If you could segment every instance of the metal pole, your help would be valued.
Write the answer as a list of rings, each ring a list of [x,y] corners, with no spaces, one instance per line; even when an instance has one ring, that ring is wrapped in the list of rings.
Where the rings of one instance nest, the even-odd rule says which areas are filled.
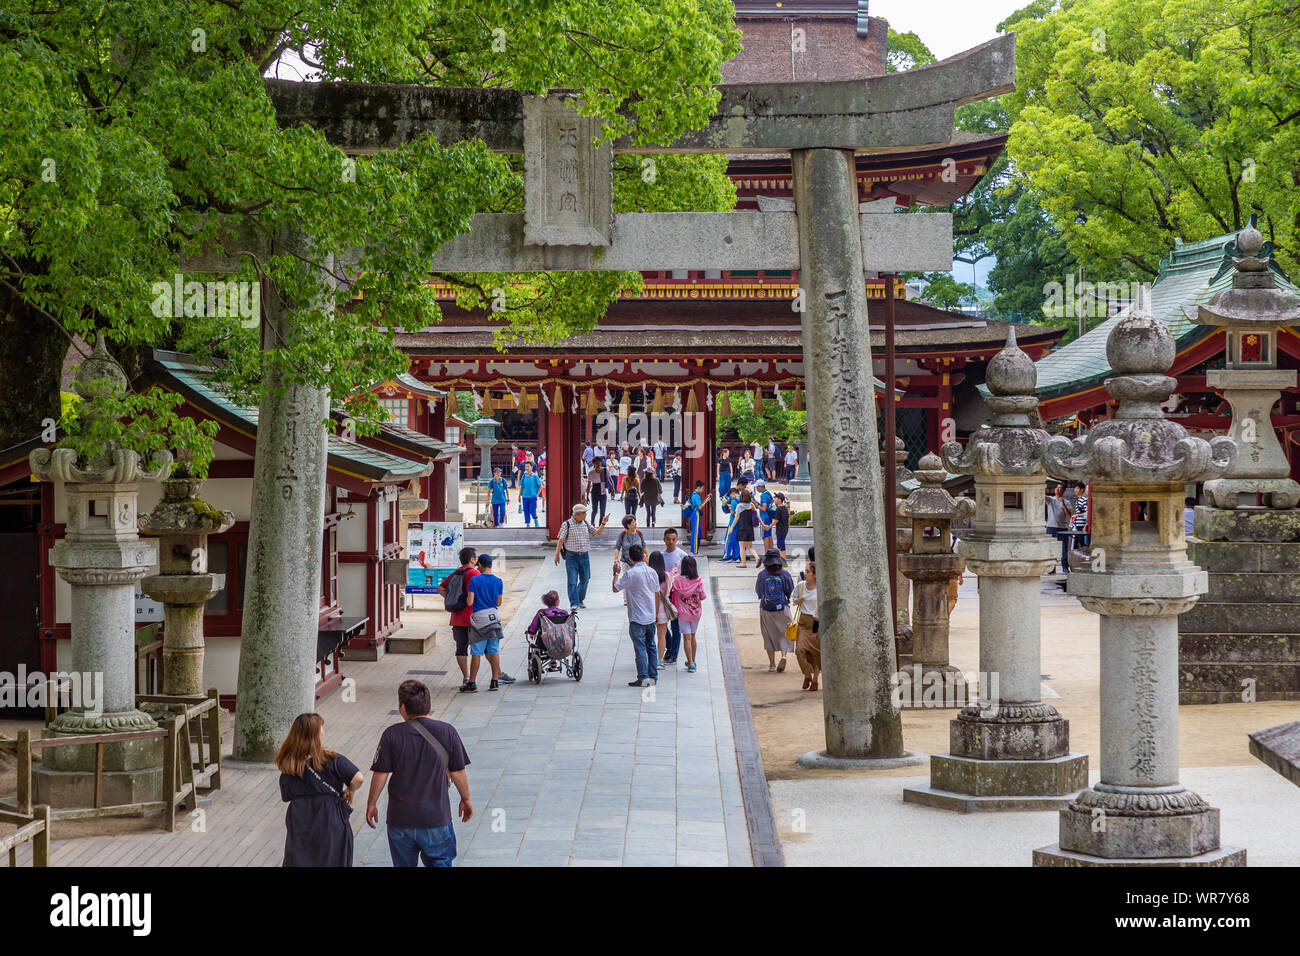
[[[884,274],[885,286],[885,339],[884,362],[885,379],[883,459],[887,563],[890,588],[891,625],[896,633],[898,616],[896,604],[897,572],[897,558],[895,494],[896,464],[895,460],[896,426],[895,397],[896,380],[895,367],[895,317],[894,274]]]

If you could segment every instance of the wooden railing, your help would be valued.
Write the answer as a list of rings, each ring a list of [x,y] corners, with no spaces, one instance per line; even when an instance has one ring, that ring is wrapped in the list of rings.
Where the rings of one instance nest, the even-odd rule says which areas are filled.
[[[0,810],[0,823],[17,825],[18,829],[13,833],[6,836],[0,836],[0,852],[8,852],[8,865],[12,868],[17,866],[18,847],[23,843],[30,842],[33,850],[32,865],[36,867],[48,867],[50,854],[51,824],[51,815],[50,806],[41,805],[34,808],[31,814],[25,814]]]
[[[80,819],[142,814],[162,810],[164,829],[174,833],[178,806],[186,811],[196,809],[198,789],[216,790],[221,787],[221,734],[217,690],[211,689],[205,697],[139,696],[136,703],[154,702],[168,705],[173,715],[159,721],[159,728],[152,730],[53,737],[33,739],[29,730],[19,730],[17,741],[0,741],[0,750],[15,751],[17,759],[17,814],[27,816],[33,813],[32,763],[35,752],[69,746],[93,746],[95,751],[93,806],[86,808],[59,808],[50,812],[55,819]],[[103,806],[103,778],[104,746],[109,743],[153,740],[163,740],[163,772],[164,796],[163,800]],[[197,738],[197,755],[193,747]]]

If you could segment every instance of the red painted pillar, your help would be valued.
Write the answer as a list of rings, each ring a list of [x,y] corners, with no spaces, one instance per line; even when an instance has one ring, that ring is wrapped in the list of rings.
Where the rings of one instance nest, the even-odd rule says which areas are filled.
[[[426,513],[432,516],[426,520],[439,521],[446,520],[447,469],[452,465],[450,461],[435,462],[433,472],[423,480],[429,506]],[[428,434],[437,440],[444,441],[446,437],[446,410],[441,402],[435,402],[431,410],[426,410]],[[420,405],[428,406],[422,400]]]
[[[557,537],[560,527],[576,499],[572,492],[576,475],[569,447],[571,440],[566,440],[566,433],[573,430],[570,414],[561,403],[541,415],[540,437],[547,453],[546,480],[546,507],[548,536],[553,539]]]
[[[683,412],[683,473],[682,504],[688,503],[696,481],[703,481],[705,486],[701,494],[702,499],[711,493],[714,483],[712,479],[713,465],[711,444],[715,425],[713,414],[706,407],[707,398],[705,383],[697,383],[689,387],[695,394],[698,413]],[[707,536],[713,529],[713,509],[716,502],[711,501],[705,508],[702,535]],[[685,534],[689,534],[689,521],[684,516],[681,525]],[[684,445],[688,438],[694,445]]]

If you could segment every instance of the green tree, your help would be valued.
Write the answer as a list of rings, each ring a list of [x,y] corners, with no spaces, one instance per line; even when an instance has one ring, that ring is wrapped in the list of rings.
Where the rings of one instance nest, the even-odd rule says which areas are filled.
[[[659,143],[707,120],[716,102],[720,65],[739,49],[730,3],[720,0],[457,0],[433,4],[418,0],[266,0],[232,3],[221,0],[56,0],[0,8],[0,82],[7,104],[0,118],[0,389],[0,447],[34,436],[43,417],[58,417],[60,367],[70,339],[103,329],[132,368],[132,350],[148,344],[190,349],[219,365],[225,386],[235,397],[252,401],[273,364],[292,382],[322,387],[354,404],[358,421],[379,414],[363,389],[407,367],[387,330],[437,322],[438,306],[426,284],[429,256],[477,213],[521,208],[519,166],[473,142],[444,146],[428,138],[376,156],[348,158],[311,128],[279,128],[262,80],[288,57],[305,63],[313,79],[512,87],[533,93],[561,87],[579,90],[606,121],[606,135],[630,135],[637,143]],[[361,261],[337,273],[337,310],[301,310],[302,339],[263,351],[256,326],[236,317],[189,316],[179,320],[159,306],[154,282],[170,282],[184,260],[224,227],[270,237],[288,226],[314,236],[318,254],[363,249]],[[634,275],[591,273],[501,277],[514,335],[545,340],[590,327]],[[629,176],[628,160],[620,161],[619,209],[727,208],[734,197],[715,158],[659,158],[655,183]],[[271,280],[297,302],[308,300],[308,274],[291,254],[244,262],[239,281]],[[151,411],[177,446],[203,443],[160,402]],[[481,303],[484,284],[475,277],[455,277],[469,305]]]
[[[1064,238],[1065,250],[1092,274],[1112,279],[1155,276],[1161,259],[1177,239],[1192,241],[1242,228],[1252,211],[1260,215],[1260,229],[1274,242],[1282,267],[1294,271],[1300,260],[1300,5],[1292,0],[1075,0],[1050,9],[1039,3],[1010,19],[1018,35],[1017,90],[1003,98],[1013,119],[1009,150],[1016,169]]]
[[[926,64],[937,62],[937,58],[915,32],[902,33],[892,29],[888,29],[886,66],[887,72],[901,72]]]
[[[752,392],[728,391],[727,394],[731,412],[730,416],[719,416],[717,420],[718,445],[723,444],[721,436],[724,431],[733,431],[744,442],[760,441],[766,443],[770,437],[783,444],[805,438],[806,412],[784,408],[774,399],[763,399],[761,410],[755,410]],[[788,404],[793,395],[792,391],[785,391],[783,396]],[[714,397],[715,407],[722,393],[718,393]]]

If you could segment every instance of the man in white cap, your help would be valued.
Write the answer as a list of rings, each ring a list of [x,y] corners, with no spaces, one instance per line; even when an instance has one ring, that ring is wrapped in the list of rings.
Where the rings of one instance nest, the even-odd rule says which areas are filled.
[[[583,608],[590,578],[590,540],[603,532],[608,520],[608,515],[604,516],[598,526],[593,526],[586,518],[588,509],[585,503],[579,502],[573,506],[571,518],[565,520],[558,533],[554,561],[557,566],[563,556],[566,566],[568,596],[571,608]]]

